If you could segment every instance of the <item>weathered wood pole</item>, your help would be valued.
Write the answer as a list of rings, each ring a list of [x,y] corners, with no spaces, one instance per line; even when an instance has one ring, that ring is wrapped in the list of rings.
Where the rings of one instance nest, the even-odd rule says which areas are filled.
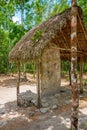
[[[36,74],[36,64],[34,62],[34,68],[35,68],[34,72],[33,77],[35,80]]]
[[[78,5],[77,4],[77,0],[72,0],[72,6]]]
[[[71,87],[71,62],[69,60],[69,84]]]
[[[80,94],[83,94],[83,59],[81,55],[80,60]]]
[[[18,100],[19,89],[20,81],[20,61],[18,61],[18,74],[17,87],[17,105],[19,105]]]
[[[76,5],[76,0],[72,0],[71,15],[71,81],[72,95],[72,103],[71,118],[71,130],[78,130],[78,110],[79,102],[78,93],[77,78],[77,10],[78,12]]]
[[[40,62],[38,60],[37,65],[37,107],[40,108],[41,108],[41,89],[40,76]]]

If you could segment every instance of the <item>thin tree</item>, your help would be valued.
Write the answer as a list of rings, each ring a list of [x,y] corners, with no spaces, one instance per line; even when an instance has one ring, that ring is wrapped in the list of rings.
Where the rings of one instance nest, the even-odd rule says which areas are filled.
[[[78,130],[78,110],[79,102],[78,93],[77,78],[77,19],[78,21],[77,16],[77,9],[76,5],[77,1],[76,0],[72,0],[71,15],[71,81],[72,95],[72,104],[71,119],[71,130]]]
[[[21,14],[21,22],[22,28],[24,31],[24,10],[25,0],[21,0],[20,4]],[[24,71],[23,75],[24,77],[24,81],[28,80],[27,79],[26,72],[26,64],[24,62]]]
[[[22,0],[21,1],[21,23],[24,31],[24,2],[26,1]],[[26,64],[24,62],[24,81],[28,80],[27,79],[26,72]]]

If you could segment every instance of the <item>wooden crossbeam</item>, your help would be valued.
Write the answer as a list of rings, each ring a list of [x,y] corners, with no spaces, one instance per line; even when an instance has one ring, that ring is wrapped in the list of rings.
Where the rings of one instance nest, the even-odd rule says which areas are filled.
[[[71,49],[62,48],[58,47],[53,47],[51,48],[56,49],[64,51],[70,51],[71,53]],[[87,55],[87,52],[80,51],[76,50],[77,53],[81,53],[82,54]]]
[[[79,14],[78,12],[78,16],[80,23],[80,24],[82,28],[86,41],[87,39],[87,35],[83,25],[81,19],[79,15]]]
[[[18,74],[17,87],[17,105],[19,105],[18,99],[18,95],[20,90],[19,91],[20,79],[20,61],[18,61]]]

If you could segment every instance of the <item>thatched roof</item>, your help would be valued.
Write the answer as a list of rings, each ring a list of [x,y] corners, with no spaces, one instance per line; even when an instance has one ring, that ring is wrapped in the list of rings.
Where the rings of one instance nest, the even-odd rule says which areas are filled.
[[[18,43],[14,46],[9,55],[10,60],[14,61],[18,60],[23,61],[34,60],[41,56],[42,53],[44,49],[50,43],[56,44],[57,46],[60,50],[61,54],[61,58],[66,59],[70,57],[70,52],[71,44],[70,40],[71,30],[71,8],[69,8],[62,13],[54,16],[55,17],[52,17],[48,20],[40,24],[29,31],[24,35]],[[78,25],[77,29],[78,39],[78,46],[77,44],[78,52],[78,56],[79,58],[82,53],[85,61],[86,57],[87,47],[86,30],[83,23],[82,16],[82,12],[81,8],[77,6],[78,12]]]

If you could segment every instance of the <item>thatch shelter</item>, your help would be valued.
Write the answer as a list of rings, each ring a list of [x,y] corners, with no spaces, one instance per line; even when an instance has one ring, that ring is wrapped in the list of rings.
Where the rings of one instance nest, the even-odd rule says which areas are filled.
[[[9,55],[10,60],[13,61],[18,61],[18,60],[26,62],[26,61],[35,60],[36,60],[42,56],[44,49],[48,48],[47,47],[52,45],[53,47],[51,48],[55,49],[60,50],[62,60],[63,59],[68,59],[70,54],[71,44],[71,24],[71,8],[70,8],[68,9],[67,9],[63,12],[59,14],[52,17],[46,21],[40,24],[27,32],[15,46],[14,46]],[[78,12],[78,19],[77,32],[78,42],[77,47],[79,55],[80,54],[84,54],[83,59],[86,60],[87,44],[87,33],[86,29],[85,29],[82,17],[82,12],[81,8],[77,6]],[[80,57],[80,55],[77,56]]]
[[[19,65],[20,67],[20,61],[25,62],[34,60],[36,62],[37,68],[38,79],[37,81],[38,85],[37,89],[38,95],[38,103],[40,108],[40,86],[42,91],[42,96],[46,96],[49,95],[54,94],[58,91],[57,90],[60,85],[60,68],[61,60],[71,60],[71,77],[72,97],[72,105],[71,124],[71,129],[73,130],[77,130],[78,128],[78,106],[79,104],[78,91],[76,65],[77,67],[77,60],[81,63],[80,67],[81,71],[81,90],[82,88],[82,62],[87,60],[87,32],[84,26],[83,20],[82,17],[82,12],[81,8],[77,6],[76,1],[77,0],[72,0],[72,7],[59,14],[52,17],[46,21],[37,26],[32,29],[21,38],[21,39],[14,47],[11,51],[9,55],[10,60],[12,61],[16,61],[18,62],[19,74],[19,81],[20,79],[20,70]],[[18,81],[18,86],[17,88],[19,87],[19,83]],[[17,93],[18,92],[20,91],[17,89]]]
[[[25,62],[34,60],[36,63],[37,65],[38,63],[40,64],[41,80],[41,86],[42,96],[53,94],[55,93],[60,85],[60,65],[61,61],[60,59],[66,60],[70,60],[71,55],[70,51],[71,53],[71,8],[68,9],[61,13],[52,17],[46,21],[40,24],[27,32],[15,46],[14,46],[9,55],[10,60],[13,61],[20,61]],[[77,51],[78,61],[80,61],[80,58],[86,61],[87,49],[87,39],[86,30],[83,23],[82,15],[82,11],[80,7],[76,6],[76,7],[78,11],[77,18],[78,16],[77,33],[77,40],[78,38],[77,47]]]

